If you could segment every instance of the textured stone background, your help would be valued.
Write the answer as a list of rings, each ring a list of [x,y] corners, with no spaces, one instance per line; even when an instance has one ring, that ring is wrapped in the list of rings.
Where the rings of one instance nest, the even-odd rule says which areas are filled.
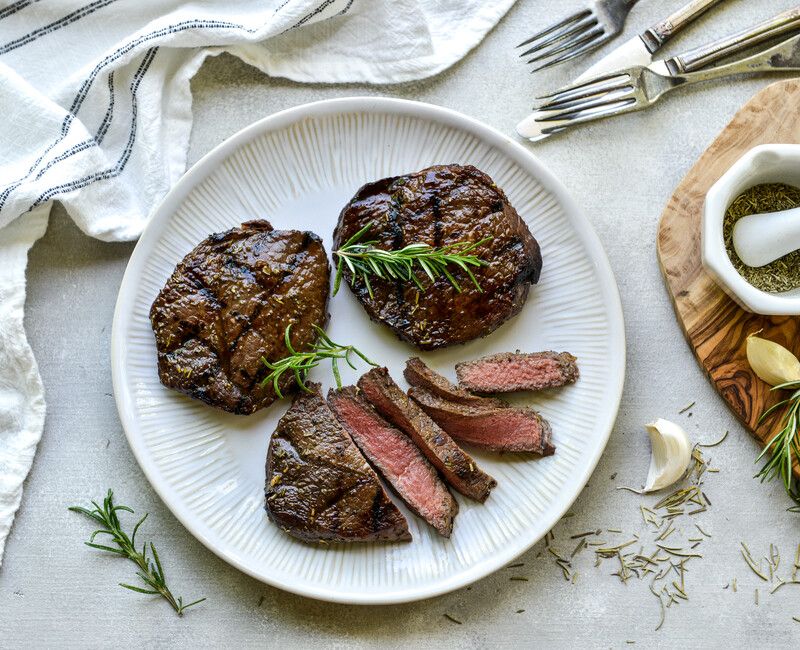
[[[576,515],[556,526],[557,539],[598,526],[640,530],[639,497],[613,489],[620,484],[639,485],[648,471],[649,447],[642,424],[658,416],[679,419],[696,438],[708,440],[730,428],[729,440],[710,454],[722,472],[710,475],[705,488],[714,506],[698,520],[712,535],[702,560],[693,560],[686,578],[690,602],[670,610],[662,630],[654,633],[659,610],[645,583],[619,584],[609,565],[594,570],[588,554],[580,556],[577,584],[566,584],[541,543],[520,558],[526,582],[511,582],[503,571],[450,595],[411,605],[367,608],[318,603],[268,587],[228,566],[188,534],[149,487],[127,446],[110,392],[109,341],[114,300],[133,245],[100,243],[82,236],[58,207],[47,234],[31,253],[27,326],[46,386],[49,410],[46,428],[0,572],[0,647],[208,646],[353,647],[417,646],[470,648],[494,646],[593,647],[655,647],[786,647],[800,643],[800,602],[792,585],[771,596],[740,559],[738,542],[745,539],[759,556],[774,542],[789,565],[800,537],[800,516],[786,513],[787,501],[778,485],[762,486],[752,479],[757,448],[707,383],[681,336],[658,270],[654,242],[659,214],[682,175],[743,103],[768,81],[760,78],[681,92],[650,112],[591,127],[531,148],[559,176],[586,212],[606,247],[619,283],[627,324],[629,366],[619,418],[599,467],[572,509]],[[382,94],[425,101],[460,110],[509,134],[538,91],[563,83],[581,67],[564,67],[534,78],[517,59],[512,47],[534,29],[581,5],[584,0],[520,0],[488,38],[462,62],[434,79],[391,87],[301,85],[267,77],[228,55],[208,60],[193,83],[196,117],[190,153],[191,162],[255,119],[298,104],[336,96]],[[178,620],[163,602],[120,590],[116,583],[132,579],[131,566],[81,546],[90,525],[65,507],[101,495],[112,485],[121,499],[151,513],[144,532],[157,540],[174,589],[188,597],[206,595],[209,601]],[[729,0],[671,48],[677,51],[768,17],[795,4],[787,0]],[[685,0],[643,0],[629,22],[628,35],[683,4]],[[691,418],[676,413],[691,400],[698,401]],[[446,611],[464,622],[458,626],[442,617]],[[736,576],[739,592],[722,588]],[[761,587],[760,605],[754,603],[754,588]]]

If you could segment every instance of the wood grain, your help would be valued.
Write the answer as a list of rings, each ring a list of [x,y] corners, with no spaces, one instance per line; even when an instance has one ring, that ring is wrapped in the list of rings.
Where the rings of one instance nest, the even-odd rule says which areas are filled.
[[[768,143],[800,143],[800,121],[797,108],[800,104],[800,80],[787,80],[770,85],[746,104],[705,152],[683,180],[666,206],[660,221],[657,244],[659,261],[679,322],[695,355],[716,388],[748,430],[764,445],[774,433],[779,421],[779,415],[758,427],[759,417],[765,408],[780,399],[751,370],[746,358],[746,337],[761,329],[761,336],[781,343],[797,354],[800,350],[800,317],[769,317],[749,313],[743,310],[723,292],[705,272],[701,264],[700,229],[705,193],[751,147]],[[800,478],[800,468],[795,464],[795,474]]]

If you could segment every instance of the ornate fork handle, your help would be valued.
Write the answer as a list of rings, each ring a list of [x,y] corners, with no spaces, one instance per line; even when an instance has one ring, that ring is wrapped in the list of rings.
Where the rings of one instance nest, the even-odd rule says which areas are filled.
[[[735,53],[748,49],[762,42],[795,30],[800,30],[800,7],[783,13],[752,28],[741,31],[723,40],[712,44],[699,47],[666,61],[667,68],[674,74],[692,72],[702,69],[708,65]]]
[[[750,74],[764,72],[800,72],[800,35],[791,38],[765,51],[725,65],[664,78],[670,80],[673,87],[744,74]]]
[[[648,29],[642,35],[642,39],[651,53],[655,53],[669,40],[682,29],[723,0],[694,0],[667,18]]]

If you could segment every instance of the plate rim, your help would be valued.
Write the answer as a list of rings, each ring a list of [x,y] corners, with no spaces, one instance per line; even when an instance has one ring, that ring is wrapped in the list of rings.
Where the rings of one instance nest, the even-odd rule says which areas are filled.
[[[261,582],[298,595],[340,604],[377,605],[407,603],[442,595],[471,584],[494,573],[539,542],[558,522],[574,503],[585,488],[606,448],[620,407],[626,371],[626,342],[624,318],[618,285],[604,248],[593,226],[562,183],[532,152],[491,126],[455,110],[424,102],[381,96],[354,96],[321,100],[292,107],[257,120],[227,138],[204,155],[190,167],[160,201],[143,231],[126,266],[114,310],[110,347],[112,383],[116,406],[131,451],[150,485],[170,511],[193,537],[225,562]],[[305,119],[333,114],[385,112],[431,120],[466,132],[495,147],[535,178],[559,203],[586,247],[591,262],[602,279],[600,284],[609,315],[609,334],[617,353],[612,375],[614,399],[605,421],[598,426],[601,442],[576,484],[580,486],[559,513],[544,520],[544,532],[506,554],[500,553],[460,574],[437,582],[431,586],[414,586],[378,594],[341,593],[330,587],[311,587],[277,579],[252,569],[241,562],[232,553],[216,544],[193,523],[194,515],[177,500],[167,496],[171,488],[158,476],[154,461],[146,457],[143,442],[136,438],[131,396],[124,390],[124,342],[120,335],[128,321],[125,309],[135,297],[135,276],[140,273],[152,245],[168,224],[169,218],[194,187],[214,172],[223,161],[239,149],[263,134],[282,129]]]

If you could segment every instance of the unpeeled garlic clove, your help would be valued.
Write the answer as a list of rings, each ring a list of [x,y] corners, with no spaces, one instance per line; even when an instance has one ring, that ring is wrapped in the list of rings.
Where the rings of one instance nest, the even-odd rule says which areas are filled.
[[[791,352],[780,344],[751,334],[747,339],[747,359],[754,372],[764,381],[772,386],[776,386],[789,382],[800,381],[800,360]]]
[[[651,441],[652,450],[650,467],[644,492],[654,492],[670,486],[682,478],[685,474],[691,458],[691,444],[687,434],[683,428],[673,422],[663,419],[659,419],[652,423],[645,425]]]

